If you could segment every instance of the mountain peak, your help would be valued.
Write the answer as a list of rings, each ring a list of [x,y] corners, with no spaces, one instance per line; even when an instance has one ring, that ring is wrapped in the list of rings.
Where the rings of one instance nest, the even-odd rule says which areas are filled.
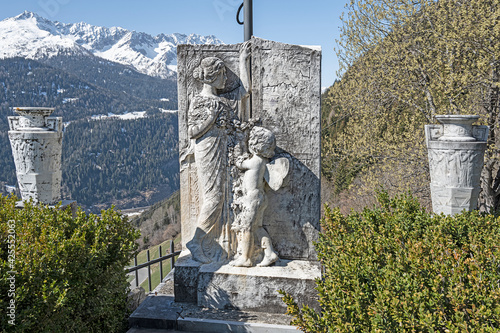
[[[181,44],[222,44],[220,40],[213,36],[206,36],[176,33],[168,35],[160,34],[154,37],[146,33],[133,31],[117,27],[110,28],[91,25],[83,22],[71,24],[48,20],[33,12],[25,11],[19,15],[0,22],[0,58],[21,57],[33,59],[43,59],[63,54],[68,55],[75,54],[101,57],[107,60],[134,67],[140,73],[162,78],[172,77],[176,70],[176,45]]]
[[[46,20],[44,18],[37,14],[36,13],[25,10],[24,12],[18,15],[13,18],[15,20],[23,20],[33,18],[42,19]]]

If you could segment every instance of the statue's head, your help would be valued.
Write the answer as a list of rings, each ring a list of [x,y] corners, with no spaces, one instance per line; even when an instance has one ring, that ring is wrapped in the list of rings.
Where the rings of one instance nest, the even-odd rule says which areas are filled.
[[[226,68],[223,61],[216,57],[206,57],[201,61],[199,66],[194,69],[193,73],[193,77],[203,83],[211,85],[218,89],[224,88],[227,79],[226,74]]]
[[[274,156],[274,151],[276,146],[276,142],[275,135],[269,130],[262,127],[256,126],[252,128],[250,133],[248,145],[249,147],[249,151],[254,154],[267,158],[270,158]]]

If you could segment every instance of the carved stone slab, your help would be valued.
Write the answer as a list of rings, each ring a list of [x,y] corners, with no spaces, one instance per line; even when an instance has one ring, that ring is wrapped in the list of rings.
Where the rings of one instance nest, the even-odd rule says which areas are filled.
[[[317,239],[319,229],[320,207],[320,71],[321,53],[320,49],[279,43],[252,37],[251,44],[251,80],[252,84],[251,107],[245,108],[237,95],[242,86],[239,65],[239,56],[242,45],[178,45],[179,143],[181,159],[181,211],[183,250],[194,235],[198,216],[202,202],[197,175],[197,168],[194,157],[189,148],[192,143],[188,133],[188,113],[191,102],[204,86],[193,77],[193,72],[205,57],[217,57],[223,61],[226,67],[227,81],[224,88],[218,91],[218,96],[226,98],[232,103],[235,114],[242,122],[257,118],[261,120],[260,125],[272,131],[276,137],[277,153],[290,156],[290,174],[286,180],[286,185],[277,191],[268,192],[268,205],[263,220],[264,227],[267,231],[280,258],[291,259],[314,260],[316,256],[313,244]],[[231,211],[231,193],[232,181],[228,165],[224,210],[223,240],[222,249],[235,252],[233,244],[235,236],[230,229],[234,217]]]
[[[267,209],[264,218],[264,225],[273,240],[276,251],[280,254],[280,258],[293,259],[314,259],[316,256],[312,242],[316,241],[319,228],[320,204],[320,84],[321,51],[319,47],[306,47],[286,44],[255,38],[254,46],[257,51],[252,53],[252,117],[260,118],[263,126],[273,131],[276,136],[277,146],[292,156],[291,171],[287,186],[269,197],[269,206],[273,209]]]
[[[176,301],[196,302],[200,305],[212,307],[230,307],[277,310],[281,302],[274,288],[293,289],[298,293],[313,294],[314,278],[321,277],[313,242],[317,240],[320,227],[320,76],[321,48],[284,44],[253,37],[250,42],[233,45],[178,45],[179,142],[180,160],[182,253],[175,270],[175,289]],[[249,279],[256,285],[266,286],[267,290],[250,302],[245,301],[253,294],[241,284]],[[291,278],[290,274],[308,276],[308,280]],[[220,292],[232,295],[221,300],[216,296]],[[314,305],[307,296],[302,302]]]

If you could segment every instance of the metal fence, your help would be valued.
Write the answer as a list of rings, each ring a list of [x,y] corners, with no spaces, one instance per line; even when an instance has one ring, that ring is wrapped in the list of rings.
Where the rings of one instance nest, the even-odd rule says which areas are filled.
[[[175,256],[178,256],[182,251],[174,251],[174,244],[173,239],[170,243],[170,253],[166,254],[167,255],[162,255],[162,245],[159,246],[159,258],[151,260],[150,257],[150,252],[148,248],[147,253],[147,262],[137,265],[137,256],[134,257],[134,266],[126,268],[125,269],[127,273],[135,272],[135,282],[137,288],[139,285],[139,275],[138,270],[142,268],[147,267],[148,275],[147,279],[148,279],[149,292],[153,291],[152,290],[151,277],[151,265],[158,263],[160,263],[159,267],[160,269],[160,282],[164,279],[163,271],[163,267],[162,262],[166,260],[170,259],[171,263],[171,269],[173,269],[175,262]]]

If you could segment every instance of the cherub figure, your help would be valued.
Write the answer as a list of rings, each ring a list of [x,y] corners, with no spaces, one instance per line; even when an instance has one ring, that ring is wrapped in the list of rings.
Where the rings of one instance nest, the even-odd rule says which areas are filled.
[[[275,155],[276,140],[272,132],[262,127],[254,126],[250,132],[248,146],[250,153],[239,157],[236,162],[236,166],[244,172],[241,188],[243,195],[235,201],[235,205],[240,207],[240,211],[237,215],[231,229],[236,232],[238,241],[238,249],[234,260],[228,263],[233,266],[246,267],[253,266],[253,259],[257,257],[259,250],[255,245],[256,241],[264,251],[264,256],[262,260],[257,266],[268,266],[280,259],[273,248],[269,234],[263,227],[263,216],[268,204],[265,188],[265,180],[273,190],[277,190],[282,186],[283,182],[289,171],[289,160],[284,157],[275,159],[271,163],[269,159]]]

